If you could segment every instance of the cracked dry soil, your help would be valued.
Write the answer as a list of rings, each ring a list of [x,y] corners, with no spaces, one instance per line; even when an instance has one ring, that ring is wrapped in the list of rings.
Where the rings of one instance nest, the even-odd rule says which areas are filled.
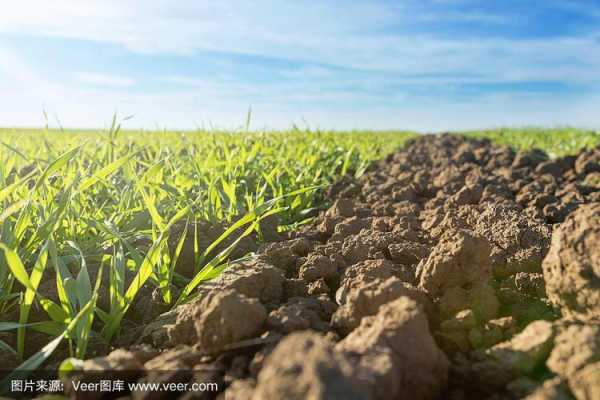
[[[427,135],[410,141],[405,148],[379,162],[358,180],[343,179],[326,193],[333,205],[315,219],[314,224],[261,246],[255,260],[232,265],[217,279],[201,286],[197,301],[154,316],[110,354],[84,361],[83,378],[86,371],[137,371],[131,379],[165,382],[218,382],[222,392],[184,393],[184,398],[253,399],[515,399],[600,399],[600,148],[581,151],[578,155],[552,159],[539,150],[517,152],[484,139],[476,140],[450,135]],[[155,398],[158,394],[132,393],[132,398]]]

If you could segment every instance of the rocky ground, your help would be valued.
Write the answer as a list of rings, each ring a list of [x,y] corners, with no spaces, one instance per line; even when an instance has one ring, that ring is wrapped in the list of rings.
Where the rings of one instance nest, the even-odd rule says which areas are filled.
[[[122,337],[122,347],[107,355],[85,361],[83,371],[105,371],[109,375],[156,382],[218,382],[222,392],[186,393],[185,398],[254,399],[465,399],[469,398],[600,399],[600,148],[551,161],[542,151],[515,152],[509,148],[494,146],[488,141],[444,135],[421,137],[371,168],[359,181],[345,180],[331,187],[327,195],[334,204],[307,228],[259,248],[257,259],[233,265],[217,279],[201,287],[197,300],[160,315],[147,310],[145,323]],[[134,398],[158,397],[156,393],[131,393]]]

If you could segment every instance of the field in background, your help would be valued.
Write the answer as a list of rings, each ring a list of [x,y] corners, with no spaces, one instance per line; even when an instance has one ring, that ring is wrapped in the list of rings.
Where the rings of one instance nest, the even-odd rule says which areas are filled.
[[[370,163],[401,147],[414,134],[402,132],[314,132],[296,131],[263,133],[241,132],[149,132],[121,131],[114,125],[108,132],[0,129],[0,249],[0,332],[17,332],[16,346],[0,340],[0,347],[23,360],[29,355],[26,336],[29,330],[45,331],[52,346],[23,368],[37,367],[63,340],[68,341],[71,356],[84,358],[90,336],[100,335],[109,342],[118,332],[120,323],[142,285],[151,284],[161,288],[165,303],[174,304],[188,300],[196,285],[220,272],[235,242],[216,257],[207,258],[207,249],[198,249],[196,274],[190,279],[175,274],[174,268],[179,252],[167,245],[169,239],[177,241],[182,237],[169,237],[173,224],[182,221],[223,222],[232,228],[216,241],[224,241],[228,235],[260,234],[260,221],[273,213],[278,215],[282,230],[292,229],[306,221],[322,204],[322,188],[347,174],[359,176]],[[554,157],[600,144],[600,133],[573,129],[504,129],[465,133],[521,148],[540,147]],[[91,265],[110,270],[110,288],[103,287],[88,270]],[[56,282],[58,300],[47,298],[38,293],[38,288],[45,279]],[[32,308],[44,309],[46,321],[27,326]],[[102,310],[96,303],[101,291],[110,291],[110,307]],[[143,237],[151,244],[146,252],[139,252],[133,245]],[[136,276],[130,285],[125,285],[123,278],[127,269]],[[17,319],[4,319],[13,314]]]
[[[545,151],[553,158],[575,153],[581,149],[594,147],[600,143],[600,131],[585,130],[567,127],[554,129],[534,128],[497,129],[478,131],[466,132],[466,136],[479,137],[486,137],[499,144],[508,145],[517,149],[539,148]]]

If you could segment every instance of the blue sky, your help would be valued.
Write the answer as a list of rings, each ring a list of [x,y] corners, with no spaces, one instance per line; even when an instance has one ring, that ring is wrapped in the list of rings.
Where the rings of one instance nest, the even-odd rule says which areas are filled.
[[[185,129],[199,127],[234,128],[243,124],[248,107],[252,107],[252,126],[257,129],[297,126],[326,129],[412,129],[432,131],[523,125],[571,125],[600,128],[600,0],[481,0],[259,1],[112,1],[22,1],[5,4],[0,19],[0,126],[34,126],[44,124],[43,110],[47,110],[51,125],[61,124],[68,127],[106,127],[115,111],[121,116],[133,115],[126,127]]]

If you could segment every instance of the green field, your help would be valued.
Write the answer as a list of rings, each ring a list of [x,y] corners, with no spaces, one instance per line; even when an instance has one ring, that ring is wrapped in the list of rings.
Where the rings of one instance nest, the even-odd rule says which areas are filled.
[[[190,279],[174,272],[178,251],[167,246],[171,232],[170,228],[178,221],[224,222],[230,229],[212,244],[216,245],[231,234],[240,235],[260,234],[260,220],[277,213],[280,231],[293,229],[306,222],[315,209],[323,208],[323,189],[345,174],[360,176],[370,163],[401,147],[406,140],[416,134],[405,132],[317,132],[297,131],[275,132],[149,132],[121,131],[114,125],[109,131],[0,130],[0,299],[0,332],[17,332],[16,347],[0,340],[0,349],[15,354],[24,364],[23,369],[36,368],[63,341],[68,343],[71,356],[84,359],[91,335],[100,335],[107,341],[115,340],[122,319],[142,285],[154,285],[161,288],[164,302],[173,305],[186,301],[199,283],[216,275],[223,267],[236,241],[215,257],[205,257],[213,247],[197,250],[197,274]],[[484,137],[519,148],[541,147],[553,156],[564,155],[600,143],[600,133],[573,129],[544,130],[531,128],[467,132],[471,136]],[[27,359],[37,349],[27,350],[27,334],[33,330],[48,334],[48,347]],[[106,287],[90,277],[90,264],[110,270],[110,286]],[[59,301],[46,298],[37,291],[40,283],[47,280],[55,281]],[[32,309],[42,309],[47,317],[45,321],[29,324]],[[110,306],[103,310],[96,303],[101,292],[110,293]],[[133,244],[142,238],[150,243],[149,250],[140,252]],[[125,286],[123,277],[127,268],[135,275],[131,285]]]
[[[564,128],[547,129],[541,128],[525,128],[499,129],[478,131],[466,132],[466,136],[479,137],[486,137],[499,144],[508,145],[516,149],[522,149],[539,148],[547,152],[549,156],[553,158],[575,153],[581,149],[594,147],[600,143],[600,131],[585,130],[566,127]]]

